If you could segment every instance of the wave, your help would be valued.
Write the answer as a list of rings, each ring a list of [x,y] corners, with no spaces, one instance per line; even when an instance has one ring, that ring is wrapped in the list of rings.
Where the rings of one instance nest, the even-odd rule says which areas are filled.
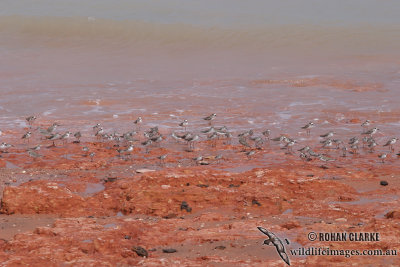
[[[324,49],[333,53],[340,51],[364,52],[368,53],[372,51],[381,53],[388,52],[398,52],[398,43],[400,43],[400,25],[382,26],[361,25],[355,26],[299,25],[262,25],[245,28],[233,28],[209,27],[179,23],[170,24],[128,20],[99,19],[91,17],[53,17],[12,15],[14,16],[0,16],[0,41],[5,42],[10,34],[38,40],[57,40],[87,42],[102,42],[127,45],[134,44],[169,46],[188,46],[194,48],[210,47],[227,49],[240,47],[250,49],[264,50],[273,49]]]

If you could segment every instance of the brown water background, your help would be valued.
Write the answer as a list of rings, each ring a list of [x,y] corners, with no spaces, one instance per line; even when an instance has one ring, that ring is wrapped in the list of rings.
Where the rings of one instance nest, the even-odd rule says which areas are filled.
[[[213,112],[218,114],[218,123],[237,128],[273,128],[277,132],[296,131],[309,120],[315,120],[328,128],[352,118],[364,119],[368,118],[385,123],[383,132],[397,132],[399,127],[400,43],[400,3],[395,1],[295,1],[176,1],[41,1],[3,1],[0,13],[0,128],[25,126],[24,117],[34,114],[45,121],[52,120],[70,121],[72,125],[88,127],[96,121],[105,121],[110,128],[121,127],[121,122],[144,116],[148,126],[160,124],[164,127],[174,127],[185,117],[195,126],[203,123],[198,119]],[[342,130],[352,130],[349,125]],[[126,129],[132,125],[125,123]]]

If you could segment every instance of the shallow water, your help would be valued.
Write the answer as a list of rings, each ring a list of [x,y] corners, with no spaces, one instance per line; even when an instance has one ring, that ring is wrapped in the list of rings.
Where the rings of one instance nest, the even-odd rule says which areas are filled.
[[[400,4],[395,1],[338,1],[334,2],[305,0],[295,3],[284,1],[220,1],[216,4],[210,1],[190,2],[178,0],[165,1],[117,1],[119,5],[99,0],[95,5],[90,1],[73,1],[55,4],[51,1],[41,0],[33,4],[26,1],[5,1],[0,12],[0,93],[0,128],[26,127],[25,117],[34,114],[39,117],[38,123],[56,120],[65,122],[65,129],[89,131],[93,123],[102,120],[107,131],[132,129],[131,121],[139,116],[144,116],[146,128],[157,125],[171,132],[184,117],[190,121],[189,130],[207,126],[200,118],[214,112],[218,114],[215,124],[226,125],[234,130],[272,128],[276,134],[283,133],[297,134],[305,123],[312,120],[322,126],[324,132],[338,127],[344,136],[360,128],[345,122],[352,118],[380,121],[383,134],[395,134],[399,129],[398,88],[400,84],[399,18]]]

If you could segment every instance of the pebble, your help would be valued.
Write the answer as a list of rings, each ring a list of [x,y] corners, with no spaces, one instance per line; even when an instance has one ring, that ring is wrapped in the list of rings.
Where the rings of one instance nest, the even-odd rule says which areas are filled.
[[[137,255],[141,257],[148,257],[148,253],[147,250],[142,247],[138,246],[139,247],[134,247],[133,246],[132,251],[136,252]]]
[[[388,184],[388,182],[384,180],[382,180],[381,182],[380,180],[380,185],[385,186],[389,185]]]
[[[172,248],[169,248],[161,250],[164,252],[162,253],[173,253],[177,252],[177,250]]]

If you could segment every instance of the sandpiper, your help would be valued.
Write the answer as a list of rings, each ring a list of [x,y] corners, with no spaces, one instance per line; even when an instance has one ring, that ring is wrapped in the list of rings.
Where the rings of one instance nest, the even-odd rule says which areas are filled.
[[[390,138],[392,139],[388,140],[386,144],[382,146],[389,146],[389,149],[392,151],[394,151],[394,149],[393,145],[397,142],[398,138]]]
[[[286,148],[287,149],[287,153],[289,153],[293,152],[293,148],[292,148],[296,143],[296,141],[295,140],[291,140],[282,148]]]
[[[93,159],[95,155],[95,152],[91,152],[89,155],[91,159],[91,162],[93,162]]]
[[[96,125],[91,128],[93,128],[93,132],[97,132],[98,130],[101,126],[100,122],[99,124],[98,122]]]
[[[244,153],[247,155],[248,159],[252,159],[250,158],[257,152],[255,150],[251,150]]]
[[[137,127],[140,132],[140,126],[142,123],[143,122],[142,117],[139,117],[133,122]]]
[[[314,123],[313,122],[309,122],[309,123],[302,127],[301,128],[306,130],[307,134],[310,135],[311,129],[311,128],[315,127]]]
[[[320,155],[319,158],[321,161],[327,162],[331,161],[335,161],[335,160],[324,155]]]
[[[146,153],[149,153],[149,146],[154,142],[150,139],[147,140],[141,143],[144,147],[145,145],[146,151]]]
[[[131,145],[129,146],[125,149],[117,149],[117,151],[119,154],[120,157],[122,153],[123,154],[128,154],[130,158],[131,156],[130,152],[132,152],[134,148],[134,147],[135,146]]]
[[[33,158],[35,161],[36,159],[37,158],[41,157],[41,155],[32,150],[27,150],[29,156]]]
[[[63,144],[64,146],[66,142],[67,144],[67,140],[72,134],[71,132],[67,131],[67,132],[62,135],[61,134],[60,140],[64,141],[63,142]]]
[[[384,163],[387,156],[387,154],[385,153],[378,155],[378,158],[380,158],[382,162],[383,163]]]
[[[371,136],[377,133],[379,130],[377,127],[375,127],[371,129],[362,133],[364,135],[369,135]]]
[[[31,150],[36,151],[40,150],[41,146],[42,145],[37,145],[34,147],[28,149]]]
[[[246,148],[251,148],[250,143],[249,145],[245,138],[241,137],[239,139],[239,143],[245,147]]]
[[[217,143],[218,134],[215,132],[213,132],[213,133],[207,136],[207,140],[210,141],[212,141],[211,144],[212,147],[216,147]]]
[[[59,124],[55,122],[55,124],[54,122],[51,126],[47,128],[47,133],[53,133],[54,130],[59,126],[61,126]]]
[[[341,150],[342,150],[342,157],[346,157],[347,151],[347,147],[345,146],[343,146]]]
[[[367,119],[367,120],[362,123],[361,126],[364,128],[366,128],[370,126],[370,120]]]
[[[374,151],[374,148],[378,145],[373,139],[372,141],[368,143],[368,146],[370,150],[368,151],[371,153],[375,152]]]
[[[23,135],[21,139],[27,140],[29,144],[29,140],[32,134],[29,130],[28,132],[27,132]]]
[[[36,116],[30,116],[26,118],[26,120],[31,127],[36,119],[37,119]]]
[[[13,145],[3,142],[2,144],[1,142],[0,149],[2,153],[8,153],[8,149],[12,147],[13,147]]]
[[[167,156],[167,154],[162,154],[164,155],[161,155],[157,157],[160,161],[160,165],[162,166],[165,165],[165,160]]]
[[[351,145],[357,145],[359,143],[359,139],[357,137],[353,137],[349,140],[348,144]]]
[[[311,148],[308,146],[306,146],[298,150],[296,150],[302,153],[304,153],[308,152]]]
[[[327,140],[320,142],[324,145],[321,147],[326,148],[332,147],[333,143],[334,142],[330,139],[327,139]]]
[[[200,136],[196,135],[194,136],[193,136],[189,138],[185,139],[188,143],[189,147],[189,149],[194,150],[194,142],[198,140],[200,138],[198,137]]]
[[[48,137],[46,137],[47,139],[53,142],[52,145],[53,146],[55,146],[55,140],[57,140],[61,138],[61,135],[58,133],[54,133],[56,134],[53,134]]]
[[[334,137],[332,136],[336,133],[332,131],[329,132],[325,134],[319,136],[323,138],[327,138]]]
[[[215,116],[216,118],[216,114],[214,113],[202,119],[210,122],[208,123],[211,124],[211,121],[214,120]]]
[[[306,154],[302,152],[299,154],[300,159],[304,161],[311,161],[312,159]]]
[[[74,136],[77,140],[76,139],[75,143],[80,143],[80,139],[82,136],[81,132],[79,131],[75,133],[74,132]]]
[[[199,156],[191,159],[194,160],[196,163],[197,166],[203,159],[203,156]]]
[[[179,124],[180,127],[184,127],[184,131],[186,132],[186,129],[188,125],[188,121],[186,118],[183,122],[179,123]]]
[[[213,133],[215,130],[216,129],[212,126],[206,129],[201,131],[203,133],[209,134],[207,133]]]
[[[99,140],[101,138],[104,133],[105,133],[103,128],[101,127],[99,127],[95,134],[95,135]]]

